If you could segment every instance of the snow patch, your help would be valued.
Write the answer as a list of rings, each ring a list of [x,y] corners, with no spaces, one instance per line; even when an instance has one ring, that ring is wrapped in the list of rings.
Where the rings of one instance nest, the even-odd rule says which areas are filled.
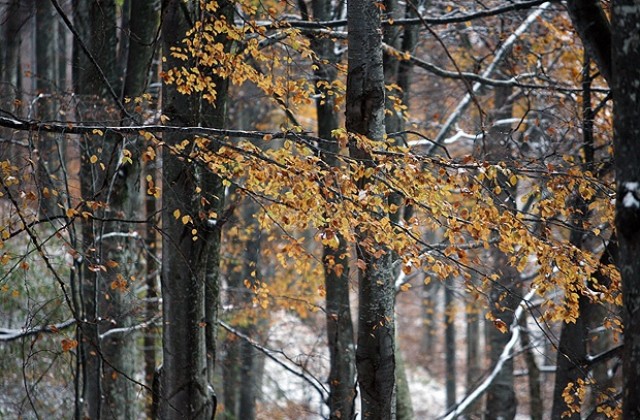
[[[624,208],[640,208],[640,202],[637,197],[638,196],[640,184],[637,182],[627,182],[623,184],[623,189],[624,195],[622,203]]]

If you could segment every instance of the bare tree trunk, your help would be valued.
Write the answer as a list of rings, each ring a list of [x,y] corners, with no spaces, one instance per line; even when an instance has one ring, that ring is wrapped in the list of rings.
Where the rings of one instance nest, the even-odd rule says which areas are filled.
[[[495,246],[491,249],[494,269],[500,278],[491,284],[490,298],[492,317],[501,325],[508,327],[512,325],[514,311],[519,303],[517,296],[519,287],[518,281],[519,277],[517,270],[509,265],[507,255]],[[504,363],[503,367],[487,391],[486,406],[486,412],[487,418],[501,418],[507,420],[513,419],[516,413],[517,403],[514,387],[513,370],[513,359]],[[499,128],[494,126],[489,131],[486,141],[483,145],[485,160],[502,161],[510,157],[506,135]],[[511,334],[500,330],[489,322],[487,329],[490,365],[495,366],[499,359],[502,351],[511,338]],[[509,99],[512,89],[500,87],[495,90],[494,118],[498,119],[511,117],[511,103]],[[498,174],[497,181],[502,190],[501,194],[496,194],[496,201],[515,210],[515,186],[511,186],[504,175]]]
[[[131,2],[125,2],[124,7],[130,8],[123,11],[123,15],[128,15],[126,30],[124,35],[127,39],[121,40],[121,55],[123,63],[119,66],[124,68],[123,98],[133,99],[141,96],[148,86],[154,53],[155,39],[159,28],[160,10],[159,0],[138,0]],[[146,269],[146,295],[147,301],[145,306],[146,320],[151,320],[158,315],[157,292],[158,272],[159,268],[156,262],[156,232],[153,226],[146,224],[144,236],[147,248]],[[143,333],[143,345],[145,380],[151,390],[156,366],[156,333],[153,327]],[[130,190],[137,189],[139,184],[145,185],[146,181],[140,180],[141,164],[141,151],[144,147],[140,138],[134,138],[128,149],[132,153],[131,160],[136,163],[133,171],[127,173]],[[144,203],[147,217],[154,217],[156,200],[154,195],[145,194]],[[134,212],[140,205],[139,195],[129,197],[128,216],[132,217]],[[145,174],[151,176],[157,183],[154,161],[148,160],[145,165]],[[135,109],[136,101],[132,100],[127,108],[130,115],[140,118]],[[151,417],[153,396],[151,394],[146,400],[146,412]],[[122,123],[126,124],[129,117],[122,115]],[[127,257],[123,254],[121,260]]]
[[[584,380],[587,375],[587,347],[589,314],[596,309],[596,305],[592,304],[587,296],[581,293],[578,303],[579,315],[575,322],[564,322],[562,325],[557,357],[552,416],[562,416],[566,412],[565,418],[579,420],[581,416],[581,410],[575,411],[569,410],[562,394],[570,383],[577,386],[579,380]],[[594,150],[591,109],[591,100],[590,91],[591,77],[589,73],[589,60],[585,51],[585,58],[583,68],[583,162],[582,166],[584,171],[593,171],[594,159]],[[576,191],[571,204],[575,209],[572,213],[570,239],[570,243],[578,249],[584,248],[584,222],[589,216],[588,202]],[[585,279],[585,283],[589,283],[589,279]]]
[[[446,367],[445,371],[446,381],[446,407],[451,409],[456,403],[456,364],[455,321],[455,317],[451,314],[455,314],[455,302],[454,297],[453,284],[445,285],[445,363]]]
[[[480,330],[482,309],[472,303],[472,306],[466,310],[465,314],[466,320],[466,365],[465,384],[467,394],[471,393],[477,386],[482,374],[481,366],[480,339]],[[471,405],[465,412],[466,415],[474,415],[481,410],[481,405],[479,401]]]
[[[216,401],[209,379],[206,341],[207,311],[205,307],[206,279],[203,272],[206,262],[207,238],[192,239],[191,230],[195,227],[184,225],[180,219],[173,216],[174,211],[180,210],[181,214],[190,216],[199,232],[206,235],[211,227],[205,225],[209,220],[201,221],[197,214],[201,201],[196,192],[199,183],[195,171],[171,152],[170,148],[185,139],[179,134],[165,134],[163,138],[167,146],[163,147],[163,171],[164,179],[162,200],[163,208],[162,278],[163,318],[163,365],[160,378],[159,417],[163,419],[210,419],[214,416]],[[183,66],[184,62],[171,56],[170,48],[178,44],[189,28],[188,20],[196,16],[196,12],[179,0],[163,2],[163,19],[162,23],[164,64],[163,70]],[[176,125],[195,126],[201,123],[199,97],[181,95],[174,85],[163,84],[163,113]]]
[[[353,325],[350,306],[349,261],[349,246],[340,233],[328,230],[324,235],[334,235],[337,240],[337,246],[332,243],[323,244],[323,259],[325,275],[327,339],[330,357],[330,371],[328,380],[330,393],[328,402],[331,419],[351,418],[354,414],[355,386],[355,353]],[[329,95],[325,86],[319,83],[317,89],[320,97],[316,102],[319,137],[328,140],[332,139],[332,131],[340,126],[333,95]],[[333,41],[327,38],[317,38],[312,41],[312,45],[318,57],[316,75],[319,81],[325,81],[330,86],[336,79],[337,71],[335,65],[339,60],[335,53],[335,46]],[[319,21],[330,20],[332,13],[332,6],[330,0],[313,0],[312,5],[314,18]],[[338,145],[336,141],[326,144],[326,151],[323,155],[323,161],[333,168],[340,164],[334,153],[340,152]],[[327,196],[328,201],[335,198]]]
[[[435,341],[436,321],[438,308],[437,305],[437,295],[440,289],[440,282],[438,281],[429,280],[428,283],[424,284],[421,289],[421,305],[422,327],[421,347],[422,353],[426,355],[428,364],[432,359],[433,351],[436,343]]]
[[[395,294],[390,251],[372,238],[367,238],[379,252],[377,256],[372,250],[358,245],[358,258],[366,265],[359,272],[359,301],[358,344],[356,352],[356,363],[360,388],[362,395],[363,419],[395,419],[395,335],[394,304]],[[347,3],[349,57],[348,64],[346,107],[346,127],[348,132],[364,136],[377,141],[383,141],[385,132],[384,117],[385,98],[382,52],[382,35],[379,9],[375,3],[368,0],[352,0]],[[362,162],[371,162],[371,156],[352,139],[349,145],[351,157]],[[359,188],[364,190],[371,179],[362,179]],[[367,236],[360,231],[359,241],[363,241]],[[389,215],[379,214],[381,218]]]
[[[99,142],[93,137],[84,138],[82,144],[81,187],[83,197],[109,204],[102,212],[108,222],[83,221],[83,240],[87,248],[84,258],[83,298],[87,323],[83,325],[84,341],[86,415],[91,418],[129,419],[133,416],[135,392],[132,384],[134,356],[132,334],[121,333],[104,335],[111,329],[130,326],[130,297],[127,280],[135,273],[136,266],[129,263],[133,244],[128,231],[129,226],[116,220],[131,218],[138,208],[139,193],[137,180],[139,159],[132,159],[132,165],[124,165],[119,157],[128,146],[125,139],[108,132]],[[79,116],[86,120],[107,120],[115,117],[108,114],[107,92],[118,91],[115,60],[117,43],[116,32],[116,6],[113,0],[109,1],[74,2],[74,24],[79,34],[74,50],[76,69],[74,84],[81,101]],[[95,266],[108,266],[107,271],[95,270]],[[97,160],[105,165],[105,170],[98,170]],[[81,48],[80,43],[85,45],[93,59]],[[118,265],[109,265],[112,260]]]
[[[56,120],[56,114],[54,94],[61,85],[61,78],[59,73],[60,47],[57,15],[50,1],[35,2],[36,16],[36,34],[35,38],[36,58],[36,92],[39,96],[37,100],[37,117],[42,120]],[[58,205],[58,195],[53,193],[60,191],[60,161],[58,157],[62,155],[60,145],[56,143],[56,136],[49,133],[39,133],[37,145],[38,155],[37,178],[38,188],[40,192],[39,211],[43,216],[52,216],[60,212]],[[54,175],[58,179],[58,183],[54,181]]]
[[[640,257],[640,177],[640,148],[637,143],[640,136],[640,118],[637,101],[640,97],[640,68],[636,63],[640,63],[640,32],[637,27],[640,20],[640,0],[615,0],[612,9],[612,62],[614,110],[614,155],[617,189],[616,212],[616,225],[619,242],[619,260],[617,264],[622,278],[624,336],[623,363],[623,419],[640,419]]]
[[[540,370],[536,362],[527,327],[527,317],[525,312],[522,317],[521,324],[521,345],[523,349],[528,375],[529,385],[530,415],[532,420],[543,420],[544,404],[541,393],[541,389]]]

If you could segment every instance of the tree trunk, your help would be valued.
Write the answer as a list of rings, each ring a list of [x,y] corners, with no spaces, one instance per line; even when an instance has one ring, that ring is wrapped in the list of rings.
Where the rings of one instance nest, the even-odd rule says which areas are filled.
[[[197,212],[202,202],[196,192],[199,183],[194,170],[185,162],[172,153],[171,148],[184,140],[184,135],[168,133],[162,137],[166,145],[163,149],[163,173],[164,177],[162,201],[163,207],[162,279],[163,317],[163,366],[160,378],[159,417],[163,419],[210,419],[214,416],[216,401],[209,379],[206,341],[207,313],[205,306],[206,280],[202,269],[206,264],[207,237],[193,241],[192,229],[198,229],[199,234],[206,235],[209,229],[206,225],[209,220],[201,220]],[[162,23],[164,70],[185,65],[183,61],[171,56],[171,48],[179,43],[189,28],[188,20],[197,15],[179,0],[171,0],[163,3],[163,19]],[[175,86],[164,83],[163,88],[163,114],[169,117],[174,125],[195,126],[201,124],[199,97],[181,95]],[[182,217],[173,217],[176,210],[182,215],[191,216],[194,226],[182,223]]]
[[[617,188],[616,211],[616,225],[619,242],[619,257],[618,266],[622,279],[624,335],[623,366],[623,419],[640,419],[640,257],[640,177],[640,148],[637,143],[640,138],[640,115],[638,104],[640,97],[640,67],[635,63],[640,63],[640,0],[615,0],[612,6],[612,38],[614,118],[614,157]]]
[[[566,412],[565,418],[577,420],[581,418],[581,410],[575,411],[569,410],[562,394],[569,384],[577,385],[579,380],[585,380],[587,373],[586,362],[587,358],[588,322],[590,313],[597,310],[597,305],[592,304],[589,298],[578,291],[580,295],[578,305],[579,315],[575,323],[563,322],[558,349],[552,416],[561,417]],[[591,98],[590,91],[591,77],[589,73],[589,61],[585,53],[583,69],[583,141],[582,150],[583,160],[582,167],[583,171],[593,171],[594,165],[594,148],[592,124]],[[570,242],[573,246],[579,249],[583,248],[584,242],[584,223],[589,215],[588,202],[577,192],[571,203],[575,209],[572,213],[571,223]],[[584,279],[585,283],[589,283],[589,279]]]
[[[349,245],[340,233],[326,231],[327,235],[336,235],[338,245],[330,244],[323,245],[323,260],[325,275],[327,339],[330,357],[329,390],[329,406],[330,418],[335,420],[353,417],[355,396],[355,353],[353,325],[350,306],[349,261]],[[325,81],[330,86],[336,79],[337,70],[335,66],[339,59],[335,54],[335,44],[330,38],[313,38],[312,46],[318,57],[315,74],[319,81]],[[340,126],[333,95],[329,95],[324,85],[318,85],[317,92],[320,96],[316,101],[319,137],[328,140],[332,139],[332,131]],[[332,13],[330,0],[313,0],[312,5],[314,18],[319,21],[330,20]],[[336,141],[327,144],[325,152],[322,157],[324,162],[331,167],[336,167],[340,164],[335,155],[340,149]],[[334,200],[328,190],[326,194],[328,201]]]
[[[527,325],[527,317],[525,312],[522,317],[521,324],[521,345],[523,349],[528,375],[529,386],[530,412],[531,420],[543,420],[544,407],[541,390],[540,370],[536,362],[534,352],[534,348],[532,348]]]
[[[491,250],[493,261],[494,271],[499,275],[499,279],[493,282],[490,292],[490,305],[493,318],[508,329],[512,324],[514,311],[519,303],[518,294],[518,283],[519,275],[516,269],[510,266],[508,262],[508,256],[495,245]],[[517,404],[514,386],[513,371],[513,359],[504,363],[503,367],[487,391],[486,402],[487,418],[495,419],[500,418],[507,420],[515,418]],[[484,159],[492,161],[503,161],[510,158],[510,154],[506,136],[497,126],[493,126],[488,133],[486,143],[482,145],[484,149]],[[501,352],[511,338],[511,334],[500,330],[490,322],[487,326],[487,334],[490,364],[494,366],[498,362]],[[494,119],[510,118],[512,114],[509,97],[512,92],[511,88],[498,87],[495,92],[494,111]],[[496,202],[515,210],[515,186],[511,186],[505,175],[498,174],[496,180],[502,190],[501,194],[496,194]]]
[[[378,252],[358,246],[358,257],[364,264],[359,273],[359,299],[358,344],[356,352],[356,363],[362,399],[363,419],[395,419],[395,337],[394,304],[395,294],[390,251],[362,232],[358,232],[358,241],[362,243],[366,238]],[[349,133],[365,136],[371,140],[382,141],[385,133],[384,116],[385,101],[380,10],[376,4],[368,0],[351,0],[347,5],[349,57],[348,65],[346,105],[346,128]],[[352,139],[349,145],[351,157],[366,164],[371,164],[371,156]],[[373,180],[363,179],[358,187],[363,190]],[[380,218],[389,216],[385,214],[379,214]]]
[[[453,284],[448,284],[445,288],[445,349],[446,403],[446,407],[450,408],[454,406],[456,402],[456,354],[455,331],[455,318],[453,315],[455,312],[455,306]]]
[[[107,132],[99,143],[94,136],[86,136],[82,141],[81,195],[109,205],[101,212],[107,222],[83,220],[83,240],[87,247],[84,257],[83,297],[87,322],[83,327],[84,338],[86,415],[90,418],[128,419],[133,416],[135,392],[132,384],[134,356],[132,334],[121,333],[102,336],[112,329],[130,326],[130,295],[127,291],[129,277],[135,273],[135,265],[131,257],[134,244],[129,237],[128,224],[116,221],[130,218],[137,211],[138,185],[137,181],[139,160],[134,158],[131,165],[122,163],[119,157],[127,146],[125,139]],[[74,47],[76,70],[74,79],[75,89],[80,98],[80,117],[84,120],[105,120],[112,119],[105,101],[110,90],[117,91],[116,62],[116,1],[74,2],[74,21],[80,37]],[[96,62],[91,62],[79,45],[81,39]],[[105,165],[105,170],[98,170],[98,165],[89,160],[92,156]],[[108,266],[107,271],[96,270],[95,266]],[[117,262],[118,266],[110,266],[109,261]]]
[[[397,420],[410,420],[414,419],[414,413],[410,390],[406,372],[404,358],[400,349],[396,349],[396,371],[397,391],[396,416]]]
[[[54,93],[60,85],[59,65],[60,47],[57,15],[50,1],[35,2],[36,16],[36,34],[35,40],[36,56],[36,93],[41,96],[37,99],[37,117],[42,120],[56,120]],[[61,174],[59,170],[61,163],[59,158],[62,154],[60,147],[56,142],[56,136],[50,133],[40,133],[38,137],[38,151],[37,182],[40,193],[39,210],[43,217],[52,216],[60,213],[57,197],[52,190],[60,191],[61,183],[54,181],[54,174],[59,180]]]
[[[125,6],[130,8],[122,14],[128,14],[128,36],[127,42],[121,42],[126,65],[119,66],[125,68],[125,74],[123,90],[123,98],[133,99],[141,96],[145,91],[148,85],[153,56],[155,52],[154,43],[158,31],[160,15],[160,7],[159,0],[138,0],[130,2],[125,2]],[[154,227],[149,224],[145,228],[145,240],[147,247],[146,270],[146,320],[150,320],[158,316],[157,289],[158,271],[159,267],[156,262],[156,232]],[[145,381],[151,390],[156,366],[156,332],[153,327],[143,333],[143,345]],[[135,170],[127,172],[128,178],[126,182],[131,190],[135,189],[137,184],[147,182],[140,179],[141,163],[141,149],[145,148],[139,137],[134,139],[128,149],[132,152],[131,158],[135,165]],[[145,194],[144,202],[147,218],[155,217],[156,196]],[[145,175],[151,176],[157,183],[155,161],[148,160],[145,165]],[[131,195],[128,216],[133,216],[133,211],[140,206],[140,199]],[[135,108],[137,102],[133,100],[127,106],[128,114],[140,119]],[[147,399],[146,409],[149,417],[151,417],[153,396],[151,394]],[[130,122],[127,116],[121,115],[123,124]]]
[[[467,309],[465,313],[466,323],[466,370],[465,379],[466,393],[469,394],[475,389],[478,384],[482,374],[481,366],[480,339],[480,327],[482,310],[472,299],[471,307]],[[465,412],[466,415],[476,415],[482,408],[478,402],[469,407]]]

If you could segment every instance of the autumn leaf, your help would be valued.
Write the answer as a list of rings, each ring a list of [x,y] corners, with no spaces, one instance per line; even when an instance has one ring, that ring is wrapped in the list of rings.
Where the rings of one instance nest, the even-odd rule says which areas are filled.
[[[63,352],[68,352],[76,348],[77,348],[78,344],[77,340],[73,339],[68,339],[66,338],[61,340],[61,344]]]
[[[497,318],[493,320],[494,327],[495,326],[500,332],[504,333],[503,334],[508,332],[508,327],[506,323],[500,319],[498,318]]]

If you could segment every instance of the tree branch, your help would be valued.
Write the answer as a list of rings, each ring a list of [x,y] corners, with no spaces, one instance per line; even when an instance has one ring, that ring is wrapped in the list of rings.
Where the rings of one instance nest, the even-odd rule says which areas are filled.
[[[545,0],[528,0],[530,1],[515,2],[508,5],[481,11],[441,17],[423,17],[386,20],[382,22],[382,26],[395,26],[424,25],[424,23],[431,25],[442,25],[456,23],[463,23],[477,19],[495,16],[509,12],[522,10],[526,10],[545,3]],[[321,21],[293,20],[283,20],[276,22],[258,22],[258,26],[263,26],[268,30],[287,26],[300,29],[313,29],[343,27],[347,25],[347,19],[339,19],[341,20]]]
[[[612,85],[611,28],[608,20],[602,8],[599,0],[567,0],[567,8],[573,24],[590,56],[595,60],[602,75],[607,81],[610,86]]]
[[[439,419],[444,420],[453,420],[462,413],[476,400],[483,395],[501,370],[505,362],[512,358],[512,350],[518,341],[521,332],[520,319],[528,305],[528,302],[536,292],[536,289],[531,289],[523,298],[515,312],[513,321],[511,327],[511,338],[504,348],[494,368],[488,377],[471,393],[466,396],[461,402],[456,405],[454,410],[445,415],[440,416]]]
[[[70,319],[61,323],[28,328],[26,329],[22,328],[18,329],[0,328],[0,341],[4,342],[8,342],[34,335],[42,333],[56,333],[61,330],[65,329],[76,324],[76,319]]]
[[[219,319],[218,324],[229,332],[242,339],[261,352],[267,357],[282,367],[287,371],[302,379],[313,387],[320,395],[323,401],[325,401],[328,394],[328,392],[324,385],[314,377],[309,377],[309,375],[304,372],[297,371],[286,364],[273,355],[273,353],[282,353],[284,352],[272,350],[261,345],[249,337],[223,321]],[[301,368],[301,367],[296,364],[296,367]],[[292,361],[287,358],[287,360]]]
[[[546,2],[535,11],[531,13],[525,20],[502,44],[496,53],[492,62],[482,74],[482,77],[487,78],[495,71],[499,63],[504,59],[519,36],[523,34],[552,3]],[[460,117],[470,103],[472,98],[471,94],[467,93],[459,103],[454,112],[448,118],[439,132],[435,139],[435,143],[439,144],[443,142],[451,127]],[[472,93],[476,93],[483,85],[477,81],[473,86]],[[429,150],[429,155],[435,151],[435,144]]]

